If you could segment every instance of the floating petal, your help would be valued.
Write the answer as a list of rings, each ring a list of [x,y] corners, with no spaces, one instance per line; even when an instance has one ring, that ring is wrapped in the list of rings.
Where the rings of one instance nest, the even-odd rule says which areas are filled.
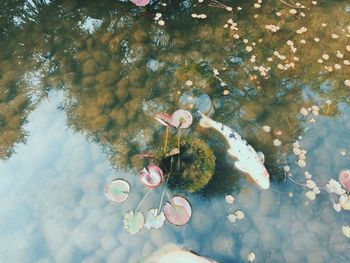
[[[341,171],[339,175],[339,180],[342,186],[348,191],[350,191],[350,170],[343,170],[345,171]]]
[[[166,203],[163,209],[166,219],[171,223],[175,225],[183,225],[187,223],[191,217],[192,212],[191,207],[189,203],[185,198],[178,196],[174,196],[174,197],[170,199],[170,201]]]
[[[157,209],[154,208],[149,210],[147,216],[146,215],[146,220],[145,227],[148,229],[154,228],[157,229],[161,228],[164,225],[165,219],[164,213],[162,212],[158,214],[158,209]]]
[[[228,204],[233,204],[235,200],[235,198],[231,195],[227,195],[226,194],[225,199]]]
[[[142,183],[146,186],[150,188],[154,188],[160,185],[163,181],[163,171],[157,166],[153,164],[151,164],[141,170],[140,173],[140,178]]]
[[[350,239],[350,227],[348,226],[342,226],[342,231],[345,236]]]
[[[345,193],[346,191],[341,187],[340,183],[333,179],[330,179],[326,186],[328,192],[330,193],[334,193],[338,195],[341,195]]]
[[[128,182],[124,180],[120,179],[115,179],[106,185],[105,190],[105,194],[108,200],[115,202],[119,202],[117,203],[123,202],[126,200],[129,194],[130,190],[130,186]]]
[[[140,212],[138,212],[134,213],[134,211],[130,211],[126,213],[124,219],[124,227],[128,233],[132,235],[136,234],[143,228],[144,222],[144,217],[142,213]]]

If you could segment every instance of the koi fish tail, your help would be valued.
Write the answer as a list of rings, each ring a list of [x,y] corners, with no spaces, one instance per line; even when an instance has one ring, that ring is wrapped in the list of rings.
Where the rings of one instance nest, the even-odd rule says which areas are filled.
[[[200,123],[199,121],[200,126],[204,128],[208,128],[212,127],[212,120],[208,117],[204,115],[204,114],[199,111],[198,112],[199,112],[201,116]]]

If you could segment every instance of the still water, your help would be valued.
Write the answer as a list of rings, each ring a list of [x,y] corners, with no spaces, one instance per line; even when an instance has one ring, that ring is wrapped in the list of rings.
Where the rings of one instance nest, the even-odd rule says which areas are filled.
[[[131,3],[112,1],[6,1],[0,12],[0,132],[0,262],[140,262],[166,243],[173,242],[220,262],[247,262],[247,255],[253,251],[257,262],[350,262],[350,240],[342,232],[342,226],[350,225],[350,211],[336,212],[332,207],[339,197],[323,189],[331,178],[338,180],[339,171],[350,168],[350,64],[350,5],[345,1],[300,1],[304,8],[291,1],[271,1],[230,1],[222,2],[234,10],[209,6],[218,4],[214,2],[181,1],[153,2],[146,8],[137,8]],[[166,223],[160,230],[143,230],[136,235],[128,235],[123,226],[124,214],[137,206],[147,190],[139,183],[138,172],[144,163],[134,156],[143,151],[155,151],[163,145],[163,130],[152,117],[162,111],[170,113],[179,108],[191,110],[196,119],[186,134],[203,139],[214,151],[217,161],[214,177],[202,191],[190,194],[182,193],[191,203],[193,214],[188,224],[178,227]],[[210,113],[211,117],[235,129],[257,149],[265,153],[265,164],[272,178],[270,190],[261,190],[234,169],[221,137],[213,132],[199,128],[195,109]],[[125,204],[111,204],[104,196],[104,185],[114,178],[124,178],[133,188]],[[307,191],[305,172],[310,173],[320,192],[313,201],[305,195]],[[158,206],[161,190],[156,189],[141,206],[140,211],[145,212],[150,208]],[[231,223],[226,216],[238,209],[245,213],[244,219]],[[305,159],[292,153],[296,140],[306,152]],[[159,25],[154,19],[156,13],[161,13],[165,26]],[[230,193],[237,200],[230,206],[224,199]],[[206,18],[199,18],[192,14],[206,14]],[[285,166],[289,166],[291,181],[288,177]]]

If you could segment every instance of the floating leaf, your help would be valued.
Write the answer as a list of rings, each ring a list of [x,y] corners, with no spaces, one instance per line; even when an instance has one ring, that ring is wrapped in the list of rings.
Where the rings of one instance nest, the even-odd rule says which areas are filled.
[[[142,183],[146,186],[150,188],[154,188],[160,185],[163,181],[163,171],[157,166],[153,164],[151,164],[141,170],[140,173],[140,178]]]
[[[183,110],[176,110],[171,117],[171,121],[172,125],[178,128],[185,129],[189,127],[192,123],[193,120],[192,115],[189,111]]]
[[[108,200],[115,202],[119,202],[117,203],[123,202],[126,200],[130,191],[130,186],[128,182],[124,180],[120,179],[115,179],[106,185],[105,190],[105,194]]]
[[[134,213],[134,211],[130,211],[126,213],[124,219],[124,227],[128,233],[132,235],[136,234],[143,228],[144,222],[144,217],[142,213],[140,212],[138,212]]]
[[[145,5],[149,4],[150,0],[131,0],[131,2],[132,2],[137,6],[147,6]]]
[[[146,219],[145,227],[148,229],[154,228],[157,229],[161,228],[164,224],[165,218],[164,214],[162,211],[159,215],[158,213],[158,209],[154,208],[152,209],[150,209],[147,214]]]
[[[174,197],[170,199],[170,201],[166,203],[163,209],[164,214],[167,220],[171,223],[175,225],[183,225],[187,223],[191,217],[191,213],[192,213],[191,207],[189,203],[185,198],[178,196],[174,196]]]
[[[350,170],[343,170],[345,171],[341,171],[339,175],[339,180],[342,186],[348,191],[350,191]]]
[[[161,112],[162,113],[157,113],[154,118],[161,124],[164,126],[168,127],[171,122],[171,116],[165,113]]]

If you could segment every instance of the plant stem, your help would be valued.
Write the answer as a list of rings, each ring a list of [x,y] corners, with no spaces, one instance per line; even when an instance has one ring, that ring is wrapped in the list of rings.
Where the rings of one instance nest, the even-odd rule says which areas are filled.
[[[168,181],[170,176],[172,172],[173,157],[171,157],[170,166],[170,171],[167,177],[165,184],[164,184],[162,193],[161,197],[160,202],[157,213],[158,214],[161,208],[164,196],[164,195]]]
[[[180,152],[180,143],[181,133],[181,129],[179,129],[178,132],[178,138],[177,143],[178,149]]]
[[[138,205],[135,211],[135,214],[139,208],[144,200],[146,199],[149,194],[153,189],[154,188],[149,189],[148,191],[144,196]]]
[[[166,154],[168,141],[168,136],[169,130],[168,126],[166,126],[165,131],[165,135],[164,150],[164,154]]]

